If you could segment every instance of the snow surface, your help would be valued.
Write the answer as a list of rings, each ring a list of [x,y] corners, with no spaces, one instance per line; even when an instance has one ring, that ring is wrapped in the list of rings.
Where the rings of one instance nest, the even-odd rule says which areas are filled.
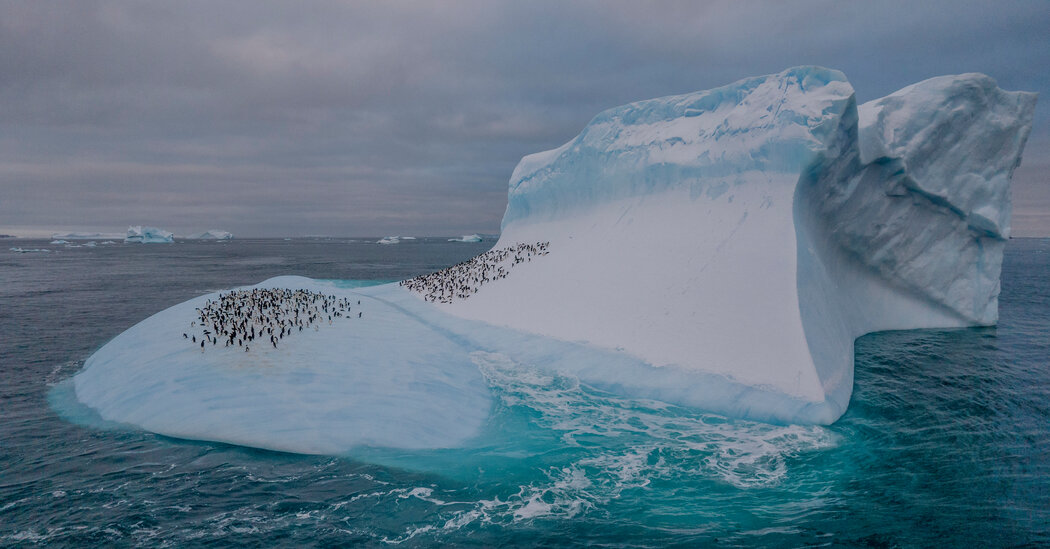
[[[173,243],[173,233],[153,227],[133,226],[129,226],[124,242],[127,243]]]
[[[171,435],[307,453],[341,453],[365,446],[433,448],[468,445],[489,415],[490,389],[480,372],[490,364],[556,370],[608,391],[702,408],[738,417],[785,423],[831,423],[845,411],[852,390],[854,338],[874,330],[980,325],[996,323],[1002,248],[1009,233],[1009,181],[1029,133],[1035,95],[999,90],[987,76],[971,74],[928,80],[857,108],[852,87],[840,72],[816,67],[801,67],[708,91],[638,102],[601,113],[574,139],[558,149],[525,157],[514,171],[498,249],[544,241],[549,254],[533,258],[450,303],[434,303],[396,284],[360,288],[293,277],[270,279],[259,287],[304,288],[362,301],[362,313],[292,338],[279,349],[198,349],[180,336],[207,295],[162,311],[125,332],[91,356],[74,379],[76,397],[105,419]]]

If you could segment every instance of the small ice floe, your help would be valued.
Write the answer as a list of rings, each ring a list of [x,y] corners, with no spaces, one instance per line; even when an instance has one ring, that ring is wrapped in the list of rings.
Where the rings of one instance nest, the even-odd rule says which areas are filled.
[[[8,250],[19,253],[48,253],[52,251],[50,249],[36,248],[29,248],[13,247]]]
[[[458,238],[453,238],[447,240],[450,242],[482,242],[482,237],[477,234],[472,234],[470,235],[464,235]]]

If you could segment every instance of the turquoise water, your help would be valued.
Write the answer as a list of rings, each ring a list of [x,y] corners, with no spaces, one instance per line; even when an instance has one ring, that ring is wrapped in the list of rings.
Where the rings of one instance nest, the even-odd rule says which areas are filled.
[[[1004,267],[1000,325],[996,328],[868,334],[857,342],[855,391],[847,415],[830,427],[766,425],[609,394],[533,366],[479,361],[497,399],[490,423],[472,449],[406,453],[373,448],[350,457],[304,456],[168,438],[136,431],[91,428],[61,420],[47,400],[62,400],[62,385],[94,350],[147,315],[201,293],[287,273],[360,282],[399,279],[458,262],[491,246],[432,239],[385,246],[349,241],[250,241],[64,249],[48,254],[0,253],[0,322],[9,332],[0,342],[0,545],[271,546],[329,545],[622,546],[710,545],[729,546],[1017,546],[1050,544],[1050,301],[1050,240],[1011,240]],[[46,242],[21,241],[10,246],[49,247]]]

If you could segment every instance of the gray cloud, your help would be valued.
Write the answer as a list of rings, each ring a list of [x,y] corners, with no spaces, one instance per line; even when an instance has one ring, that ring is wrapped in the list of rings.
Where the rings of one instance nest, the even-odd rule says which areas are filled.
[[[845,71],[863,102],[930,76],[985,71],[1006,88],[1043,92],[1025,162],[1016,179],[1017,228],[1037,220],[1050,192],[1050,111],[1045,104],[1050,85],[1049,11],[1044,2],[896,2],[862,3],[612,2],[308,3],[186,1],[166,3],[83,0],[75,3],[7,2],[0,4],[0,227],[118,229],[127,224],[151,223],[183,234],[215,226],[243,235],[330,234],[449,234],[496,231],[504,209],[506,182],[519,157],[567,142],[600,110],[635,100],[703,89],[801,64],[820,64]]]

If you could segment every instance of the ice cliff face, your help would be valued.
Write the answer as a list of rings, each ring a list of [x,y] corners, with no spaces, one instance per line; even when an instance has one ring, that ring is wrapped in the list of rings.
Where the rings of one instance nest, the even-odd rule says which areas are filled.
[[[874,330],[995,324],[1002,250],[1009,233],[1009,181],[1027,139],[1036,96],[1001,90],[987,76],[972,74],[928,80],[857,108],[852,87],[840,72],[814,67],[802,67],[708,91],[635,103],[600,113],[578,137],[558,149],[525,157],[512,176],[500,245],[549,240],[552,257],[516,279],[446,308],[455,315],[632,354],[657,367],[698,375],[696,392],[677,395],[674,401],[756,419],[829,423],[844,413],[852,388],[854,338]],[[664,399],[668,392],[638,383],[616,383],[616,387]]]

